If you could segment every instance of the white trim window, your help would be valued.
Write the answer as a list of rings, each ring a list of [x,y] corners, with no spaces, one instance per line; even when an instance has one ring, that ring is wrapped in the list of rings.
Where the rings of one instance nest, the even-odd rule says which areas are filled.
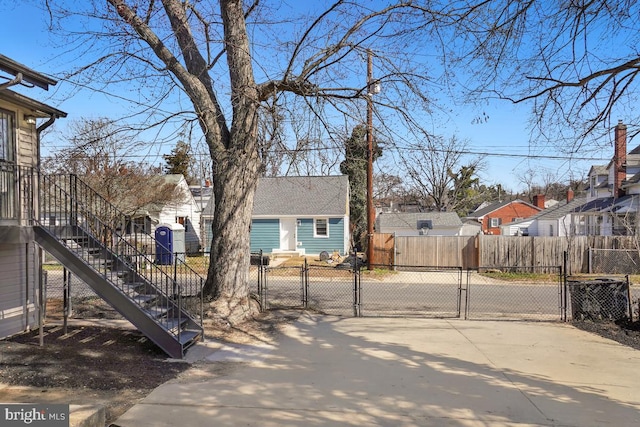
[[[489,227],[491,228],[495,228],[500,226],[501,224],[501,218],[490,218],[490,223]]]
[[[329,238],[329,224],[328,219],[324,218],[315,218],[314,221],[314,238]]]

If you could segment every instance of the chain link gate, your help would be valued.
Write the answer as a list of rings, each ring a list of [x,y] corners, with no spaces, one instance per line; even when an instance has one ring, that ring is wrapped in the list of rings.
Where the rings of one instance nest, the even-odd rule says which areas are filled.
[[[308,309],[331,315],[362,317],[420,317],[501,320],[567,321],[589,318],[596,320],[616,319],[622,316],[632,317],[631,305],[632,297],[628,280],[614,279],[586,282],[568,281],[565,266],[510,267],[464,270],[460,267],[445,268],[421,266],[374,266],[370,271],[361,263],[354,263],[345,267],[310,265],[305,261],[303,265],[294,267],[272,267],[262,264],[258,266],[258,298],[263,309],[281,308]]]

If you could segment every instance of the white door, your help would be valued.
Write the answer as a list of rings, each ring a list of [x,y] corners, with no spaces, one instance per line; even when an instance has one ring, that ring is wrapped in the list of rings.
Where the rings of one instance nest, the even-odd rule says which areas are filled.
[[[297,223],[295,218],[291,219],[284,219],[280,218],[280,250],[296,250],[296,227]]]

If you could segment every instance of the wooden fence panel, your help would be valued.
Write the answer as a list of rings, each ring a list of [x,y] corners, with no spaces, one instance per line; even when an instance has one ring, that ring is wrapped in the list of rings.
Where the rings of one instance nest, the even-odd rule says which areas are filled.
[[[395,262],[394,256],[395,254],[394,247],[395,249],[394,234],[390,233],[374,233],[373,238],[373,251],[372,264],[377,265],[393,266]]]
[[[428,266],[435,267],[457,267],[472,268],[477,257],[476,240],[476,236],[396,236],[395,240],[396,244],[396,265],[403,265]]]
[[[395,264],[420,266],[476,268],[481,266],[490,268],[513,267],[547,267],[564,265],[564,252],[567,252],[567,274],[588,273],[589,248],[602,249],[634,249],[640,251],[639,240],[631,236],[568,236],[554,237],[489,235],[467,236],[398,236],[394,238],[392,234],[375,234],[378,243],[385,240],[386,244],[376,243],[376,254],[383,250],[390,251],[386,258],[374,258],[392,260],[395,254]],[[393,265],[392,261],[379,264]]]

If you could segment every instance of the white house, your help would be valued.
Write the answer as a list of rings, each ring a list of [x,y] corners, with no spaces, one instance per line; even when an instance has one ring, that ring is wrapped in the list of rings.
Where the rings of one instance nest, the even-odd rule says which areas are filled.
[[[621,121],[615,126],[614,137],[614,155],[611,161],[605,166],[593,166],[589,173],[589,186],[587,203],[576,210],[576,233],[584,235],[636,235],[638,230],[638,216],[640,192],[640,146],[627,153],[627,128]]]
[[[186,180],[182,174],[169,174],[153,177],[150,186],[168,188],[172,195],[166,200],[150,203],[138,209],[131,219],[136,229],[153,235],[157,226],[161,224],[181,224],[185,230],[185,244],[187,253],[195,253],[201,250],[201,216],[202,212],[199,202],[194,197]],[[129,234],[134,231],[128,226],[125,233]]]
[[[566,236],[575,234],[576,227],[575,223],[580,216],[576,214],[587,202],[587,198],[583,197],[579,198],[573,198],[573,191],[569,191],[566,200],[559,202],[531,217],[521,220],[512,222],[501,226],[501,235],[508,235],[535,236]]]

